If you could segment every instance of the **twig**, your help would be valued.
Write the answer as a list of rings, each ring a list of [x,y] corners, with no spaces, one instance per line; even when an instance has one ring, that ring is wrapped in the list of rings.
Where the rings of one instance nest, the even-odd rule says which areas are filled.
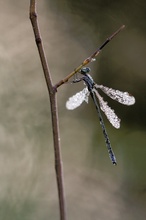
[[[55,86],[56,89],[60,86],[66,82],[75,74],[80,71],[82,67],[88,64],[88,63],[93,61],[96,56],[98,56],[101,51],[105,45],[107,45],[119,32],[125,28],[125,25],[122,25],[121,27],[108,38],[106,40],[98,49],[97,47],[97,50],[82,62],[83,63],[79,66],[73,71],[62,80],[58,82]]]
[[[61,157],[60,135],[59,131],[58,114],[57,101],[56,94],[56,90],[52,83],[52,81],[47,61],[45,53],[41,36],[37,19],[36,5],[36,1],[34,0],[30,0],[30,5],[29,14],[33,29],[36,43],[38,50],[42,66],[49,94],[51,106],[52,128],[53,130],[54,152],[55,156],[55,166],[57,183],[59,199],[60,215],[60,220],[66,220],[66,210],[65,201],[64,190],[63,171],[63,165]]]

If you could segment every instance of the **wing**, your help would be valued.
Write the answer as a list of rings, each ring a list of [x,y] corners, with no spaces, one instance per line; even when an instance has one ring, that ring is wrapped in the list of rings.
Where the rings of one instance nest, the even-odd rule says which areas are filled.
[[[116,114],[115,114],[114,110],[109,107],[107,103],[107,102],[104,101],[102,97],[101,97],[96,89],[93,89],[94,93],[95,93],[97,98],[98,98],[101,110],[105,113],[106,116],[109,121],[114,127],[118,129],[119,127],[120,129],[120,120]]]
[[[135,102],[135,98],[127,92],[124,92],[110,88],[107,87],[102,85],[97,85],[94,87],[99,88],[107,95],[114,100],[115,100],[122,104],[126,105],[130,106],[128,105],[133,105]]]
[[[72,110],[80,106],[84,101],[88,103],[89,92],[87,87],[85,88],[81,91],[77,93],[71,97],[70,97],[66,103],[66,107],[68,110]]]

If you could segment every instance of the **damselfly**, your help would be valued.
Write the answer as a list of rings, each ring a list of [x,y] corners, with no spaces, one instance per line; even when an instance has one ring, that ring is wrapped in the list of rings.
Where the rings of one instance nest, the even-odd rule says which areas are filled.
[[[98,89],[101,89],[106,95],[122,104],[127,105],[129,106],[134,104],[136,99],[127,92],[124,92],[110,88],[109,88],[105,86],[96,84],[88,73],[90,72],[90,68],[89,67],[85,67],[80,70],[80,73],[84,76],[80,78],[73,81],[74,83],[82,81],[84,81],[84,82],[86,86],[83,90],[77,93],[73,96],[69,98],[69,99],[66,103],[66,108],[70,110],[72,110],[76,108],[81,105],[84,101],[88,103],[88,99],[89,95],[91,96],[96,108],[100,122],[105,140],[109,155],[111,160],[113,164],[117,164],[115,156],[113,152],[109,138],[106,130],[102,116],[100,110],[101,109],[105,114],[110,123],[116,128],[120,128],[120,120],[113,110],[108,105],[99,94]]]

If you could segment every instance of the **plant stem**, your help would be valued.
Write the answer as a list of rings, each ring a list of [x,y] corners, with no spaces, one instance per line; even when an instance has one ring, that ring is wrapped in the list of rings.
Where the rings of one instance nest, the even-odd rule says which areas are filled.
[[[125,28],[125,25],[122,25],[120,28],[109,37],[106,40],[99,48],[98,47],[94,53],[93,53],[81,63],[81,65],[79,66],[73,71],[63,79],[56,84],[55,87],[56,89],[66,82],[74,75],[81,70],[82,67],[95,60],[93,59],[100,54],[98,53],[102,52],[101,51],[105,46],[106,45],[122,30]]]
[[[54,149],[55,164],[56,176],[58,192],[59,199],[60,215],[60,220],[66,220],[66,210],[65,199],[64,190],[63,171],[63,165],[61,155],[60,135],[59,129],[58,110],[57,103],[56,90],[52,82],[51,76],[48,65],[44,49],[40,31],[37,19],[36,5],[36,1],[34,0],[30,0],[30,5],[29,14],[33,29],[36,43],[38,50],[43,70],[48,90],[49,94],[51,108],[52,126],[53,133]]]

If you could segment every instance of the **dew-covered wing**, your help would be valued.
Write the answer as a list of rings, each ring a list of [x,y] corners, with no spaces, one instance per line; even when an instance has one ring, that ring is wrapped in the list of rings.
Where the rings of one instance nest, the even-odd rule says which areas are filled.
[[[96,88],[100,88],[104,93],[114,100],[115,100],[122,104],[127,105],[133,105],[135,102],[135,98],[127,92],[124,92],[110,88],[107,87],[102,85],[97,85]]]
[[[72,110],[80,106],[84,101],[88,103],[89,92],[87,87],[86,86],[83,90],[77,93],[71,97],[70,97],[66,103],[66,107],[68,110]]]
[[[105,114],[110,123],[116,128],[118,128],[116,129],[120,128],[120,120],[116,114],[115,114],[114,110],[109,107],[107,103],[107,102],[104,101],[102,97],[101,97],[96,89],[92,90],[94,91],[99,101],[100,107],[101,109]]]

